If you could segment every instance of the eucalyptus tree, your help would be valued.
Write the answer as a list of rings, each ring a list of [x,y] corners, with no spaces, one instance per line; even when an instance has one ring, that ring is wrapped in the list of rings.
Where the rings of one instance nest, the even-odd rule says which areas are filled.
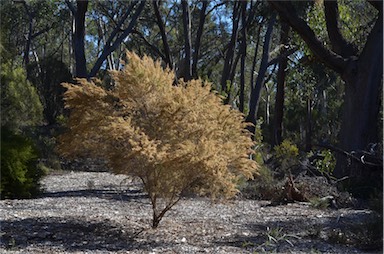
[[[145,1],[137,1],[129,2],[128,5],[121,14],[121,16],[116,17],[116,15],[112,16],[111,17],[114,24],[113,30],[109,31],[108,36],[104,43],[102,51],[98,56],[90,71],[88,73],[85,53],[86,17],[88,6],[88,1],[76,1],[76,6],[71,0],[66,0],[68,7],[71,11],[75,19],[75,28],[73,32],[74,38],[74,46],[76,65],[76,77],[94,77],[107,59],[108,56],[119,47],[122,42],[127,39],[128,36],[132,31],[135,26],[138,19],[145,6]],[[95,1],[93,4],[104,4]]]
[[[324,10],[327,35],[327,39],[330,43],[330,47],[325,46],[323,42],[318,39],[314,31],[309,25],[297,12],[291,1],[282,2],[269,0],[270,5],[278,12],[280,17],[286,21],[301,37],[317,59],[340,75],[345,84],[344,88],[345,92],[342,119],[342,125],[340,130],[339,147],[348,154],[364,150],[371,144],[380,143],[379,136],[379,124],[380,92],[382,88],[383,62],[382,56],[383,52],[383,40],[382,25],[383,7],[381,1],[359,1],[353,5],[360,13],[367,12],[373,13],[368,24],[363,24],[369,32],[364,41],[359,41],[360,47],[345,38],[343,31],[348,25],[340,16],[340,9],[337,1],[324,1]],[[339,155],[336,168],[334,174],[339,177],[356,175],[361,178],[361,164],[357,164],[353,167],[349,166],[347,157]],[[356,12],[355,19],[359,17]]]

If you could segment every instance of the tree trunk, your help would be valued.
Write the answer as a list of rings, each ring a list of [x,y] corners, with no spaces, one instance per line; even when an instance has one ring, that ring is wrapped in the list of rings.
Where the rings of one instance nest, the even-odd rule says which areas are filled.
[[[71,11],[71,16],[70,14],[71,20],[71,32],[69,36],[68,45],[68,58],[69,68],[72,74],[72,76],[76,76],[73,74],[76,72],[75,69],[73,62],[74,56],[74,51],[73,47],[74,45],[74,41],[73,37],[75,30],[74,19],[74,15]]]
[[[88,5],[88,1],[83,1],[77,0],[77,8],[75,14],[75,31],[73,39],[74,43],[75,62],[76,68],[75,66],[76,71],[75,76],[81,78],[87,78],[87,72],[85,52],[85,15],[87,11]]]
[[[307,98],[306,105],[306,121],[305,140],[305,151],[308,152],[311,150],[312,146],[312,141],[311,143],[312,137],[312,102],[310,98]]]
[[[244,103],[245,97],[244,93],[245,89],[245,63],[247,50],[246,35],[246,14],[247,2],[245,1],[241,3],[241,14],[242,32],[241,34],[242,38],[240,46],[241,61],[240,74],[240,85],[239,104],[239,108],[240,112],[244,113]]]
[[[270,123],[270,104],[271,98],[270,100],[271,94],[270,96],[271,92],[270,89],[267,85],[265,81],[264,86],[266,91],[265,102],[265,122],[268,127]]]
[[[350,69],[345,79],[345,92],[341,130],[339,134],[340,142],[340,148],[348,152],[358,151],[367,149],[369,144],[380,143],[379,136],[379,128],[380,122],[379,117],[380,103],[380,99],[382,88],[383,61],[382,56],[383,52],[382,13],[368,38],[367,44],[357,61],[350,65]],[[339,156],[336,168],[334,173],[337,177],[350,176],[361,177],[363,173],[362,168],[357,165],[350,165],[346,159]]]
[[[260,35],[257,38],[256,47],[255,45],[255,50],[252,63],[251,72],[250,82],[249,86],[252,88],[254,85],[254,80],[255,72],[257,61],[258,52],[260,43],[260,38],[261,28],[264,26],[261,24],[260,23],[257,34]]]
[[[249,112],[246,118],[246,122],[252,123],[255,126],[251,126],[247,129],[253,134],[255,133],[255,128],[257,117],[258,106],[262,87],[263,87],[264,77],[268,67],[269,55],[269,50],[270,42],[274,24],[276,19],[275,15],[270,18],[267,30],[265,35],[263,49],[263,53],[258,75],[256,80],[256,84],[251,87],[251,92],[249,106]]]
[[[202,4],[203,2],[202,8],[200,11],[199,23],[197,32],[196,37],[193,54],[192,69],[192,74],[193,78],[197,79],[198,78],[197,67],[197,63],[199,59],[200,48],[201,44],[201,39],[203,32],[204,25],[206,16],[206,11],[208,4],[208,0],[203,0]]]
[[[185,62],[183,77],[186,82],[192,78],[192,71],[191,58],[192,54],[191,31],[191,18],[190,9],[187,1],[185,0],[181,1],[183,13],[183,22],[184,40]]]
[[[33,29],[33,19],[29,11],[27,11],[29,18],[29,23],[28,36],[27,36],[25,48],[24,53],[24,58],[23,56],[24,63],[26,67],[27,73],[27,79],[29,79],[28,67],[30,60],[29,55],[31,46]],[[26,7],[25,7],[26,9],[28,8]]]
[[[170,52],[170,48],[169,46],[164,23],[160,14],[159,5],[160,7],[160,2],[159,0],[155,0],[154,2],[153,0],[153,5],[155,13],[156,19],[157,24],[159,28],[163,44],[164,52],[164,60],[167,65],[170,69],[173,69],[173,65]]]
[[[23,4],[23,6],[25,10],[28,17],[28,33],[26,37],[26,40],[23,55],[23,62],[25,66],[27,79],[30,80],[32,79],[31,74],[31,68],[29,68],[30,59],[30,55],[31,51],[37,61],[37,65],[39,65],[37,54],[35,50],[31,50],[33,44],[32,43],[35,38],[45,33],[50,30],[53,26],[53,25],[48,26],[41,30],[35,33],[34,32],[34,28],[36,11],[32,9],[32,7],[28,5],[27,1],[23,0],[19,0],[21,1],[14,1],[15,4]],[[45,52],[46,44],[44,44],[43,49],[43,60],[45,57]]]
[[[230,81],[230,75],[232,67],[234,56],[234,52],[237,40],[238,34],[238,29],[240,13],[240,2],[236,1],[234,3],[232,19],[232,32],[230,42],[229,42],[224,61],[224,65],[222,73],[221,82],[220,81],[222,91],[227,93],[227,83],[229,79]]]
[[[278,63],[279,68],[277,75],[277,84],[275,102],[274,127],[273,145],[277,145],[281,144],[282,140],[283,121],[284,107],[284,101],[285,93],[284,91],[285,87],[286,67],[287,69],[288,56],[284,57],[281,57]],[[284,55],[287,50],[286,46],[288,42],[289,26],[286,22],[281,22],[281,28],[280,43],[284,46],[281,55]]]

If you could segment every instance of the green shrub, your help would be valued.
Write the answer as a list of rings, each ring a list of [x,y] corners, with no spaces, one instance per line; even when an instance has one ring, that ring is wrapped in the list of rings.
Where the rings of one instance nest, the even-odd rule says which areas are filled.
[[[279,162],[281,168],[285,171],[289,170],[292,167],[298,164],[298,161],[299,151],[297,146],[289,141],[290,140],[285,140],[279,145],[274,147],[274,150],[276,158]]]
[[[316,156],[315,160],[312,163],[315,167],[318,172],[322,175],[327,177],[333,179],[333,178],[332,174],[336,164],[336,159],[335,157],[330,150],[326,149],[319,152],[315,153],[311,151],[308,155],[308,157],[313,157],[315,154]]]
[[[0,190],[1,198],[30,198],[39,194],[40,190],[39,181],[43,175],[43,170],[37,166],[37,162],[38,154],[31,141],[23,136],[15,134],[5,128],[1,128],[1,183]]]

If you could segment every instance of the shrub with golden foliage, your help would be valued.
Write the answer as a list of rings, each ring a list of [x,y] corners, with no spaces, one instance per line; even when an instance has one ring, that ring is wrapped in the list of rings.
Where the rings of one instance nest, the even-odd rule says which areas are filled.
[[[113,172],[139,177],[149,195],[153,208],[153,227],[156,227],[163,216],[179,199],[182,194],[186,191],[217,198],[222,197],[227,198],[232,197],[237,193],[236,185],[240,177],[251,178],[257,169],[256,163],[249,159],[253,143],[243,121],[243,114],[222,103],[220,97],[211,92],[211,85],[200,80],[194,80],[174,86],[175,75],[169,70],[163,70],[159,63],[146,56],[141,59],[133,53],[127,52],[128,62],[123,71],[116,71],[112,73],[115,84],[113,90],[106,90],[94,83],[79,79],[80,85],[63,84],[68,89],[65,95],[66,107],[71,110],[68,122],[68,131],[59,138],[60,143],[59,150],[64,156],[76,156],[81,155],[106,158]]]

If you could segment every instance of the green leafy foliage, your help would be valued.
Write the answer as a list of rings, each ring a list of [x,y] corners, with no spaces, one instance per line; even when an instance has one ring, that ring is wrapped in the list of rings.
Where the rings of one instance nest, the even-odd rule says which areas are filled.
[[[315,161],[315,166],[316,168],[319,172],[328,176],[331,176],[336,164],[336,159],[335,157],[330,150],[327,149],[320,152],[322,153],[318,154],[323,158]]]
[[[14,134],[6,128],[1,128],[1,185],[0,190],[2,199],[7,198],[30,198],[36,196],[39,192],[40,188],[39,181],[44,174],[42,169],[37,166],[37,162],[38,154],[31,141],[22,135]]]
[[[20,67],[15,67],[8,63],[2,63],[1,66],[1,126],[5,126],[11,130],[16,131],[26,126],[32,126],[41,122],[43,108],[35,88],[26,79],[25,71]]]
[[[288,170],[293,166],[297,164],[298,160],[299,151],[297,146],[290,141],[289,140],[285,140],[279,145],[274,147],[275,156],[280,163],[281,168],[284,170]]]

